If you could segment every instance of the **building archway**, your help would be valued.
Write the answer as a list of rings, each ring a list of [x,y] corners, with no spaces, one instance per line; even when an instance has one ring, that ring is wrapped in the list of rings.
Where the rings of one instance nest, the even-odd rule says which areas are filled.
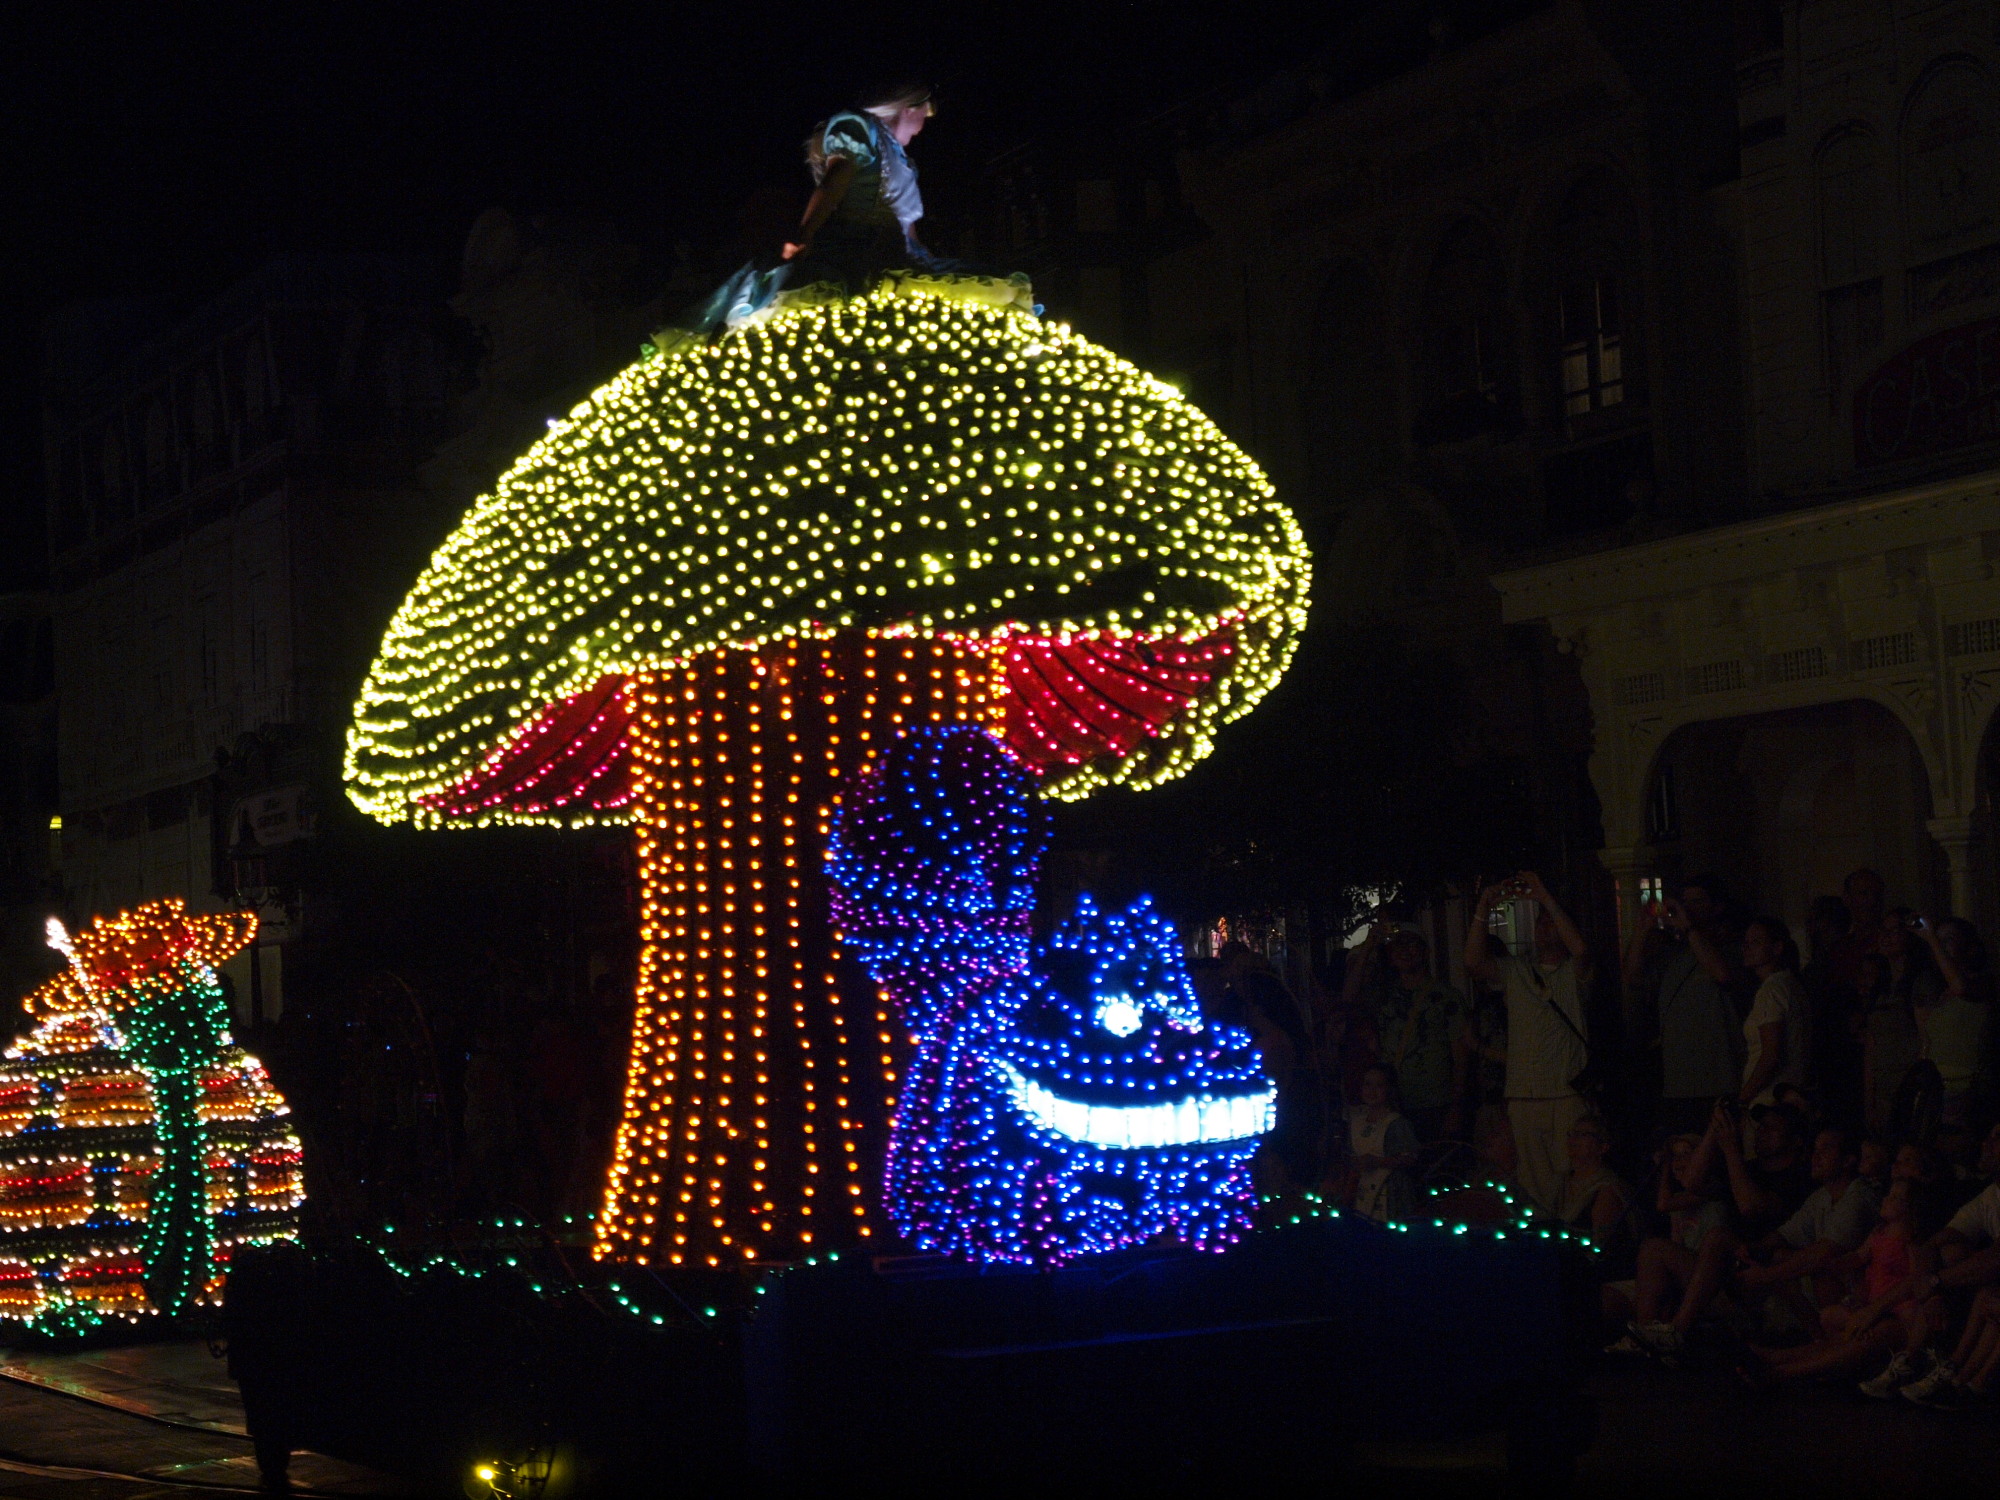
[[[1976,875],[1987,831],[1978,804],[1981,748],[2000,696],[2000,574],[1988,562],[2000,533],[2000,488],[1983,473],[1669,537],[1495,576],[1507,622],[1546,619],[1559,647],[1576,655],[1590,696],[1593,725],[1590,771],[1604,810],[1603,862],[1628,913],[1657,859],[1643,813],[1660,748],[1682,726],[1866,699],[1894,718],[1915,746],[1925,773],[1930,814],[1924,828],[1947,860],[1949,905],[1984,926],[1992,917]]]
[[[1751,907],[1780,915],[1802,933],[1814,897],[1838,893],[1847,872],[1866,865],[1882,873],[1892,902],[1938,913],[1952,906],[1951,866],[1933,833],[1932,787],[1922,752],[1903,721],[1878,702],[1853,699],[1683,724],[1663,742],[1649,778],[1646,832],[1657,874],[1670,891],[1680,880],[1699,874],[1717,874]]]

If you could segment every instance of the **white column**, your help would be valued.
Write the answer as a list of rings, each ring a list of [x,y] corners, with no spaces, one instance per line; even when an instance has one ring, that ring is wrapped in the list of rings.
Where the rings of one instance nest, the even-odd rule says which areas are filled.
[[[1978,863],[1984,853],[1985,833],[1976,814],[1931,818],[1926,827],[1946,855],[1949,867],[1951,909],[1953,914],[1971,920],[1985,929],[1987,925],[1979,898]]]
[[[1654,872],[1657,853],[1651,845],[1639,844],[1628,846],[1607,846],[1598,852],[1600,863],[1614,881],[1617,897],[1618,936],[1621,950],[1638,918],[1641,878]]]

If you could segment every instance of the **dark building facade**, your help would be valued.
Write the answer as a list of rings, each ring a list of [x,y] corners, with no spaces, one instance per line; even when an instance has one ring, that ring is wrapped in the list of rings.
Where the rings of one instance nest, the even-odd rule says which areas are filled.
[[[52,587],[40,610],[54,691],[22,710],[46,728],[49,808],[39,815],[53,863],[22,919],[111,913],[163,895],[260,912],[260,943],[225,967],[238,1019],[297,1108],[319,1212],[361,1219],[470,1206],[585,1207],[607,1145],[631,963],[626,840],[504,830],[441,839],[378,827],[347,804],[339,776],[352,701],[393,609],[473,498],[560,413],[633,358],[660,314],[632,250],[604,227],[494,212],[472,226],[456,286],[428,266],[378,256],[279,260],[183,317],[148,321],[128,307],[85,306],[53,320],[46,436]]]
[[[7,993],[18,993],[38,982],[47,968],[40,945],[42,923],[61,895],[60,835],[56,779],[56,724],[51,625],[48,597],[40,593],[0,594],[0,983]]]
[[[1563,4],[1372,8],[1337,42],[1260,85],[1190,102],[1105,138],[1029,146],[996,165],[980,250],[1033,265],[1053,311],[1184,387],[1261,462],[1304,519],[1316,550],[1314,631],[1337,633],[1382,620],[1449,653],[1466,674],[1456,733],[1467,755],[1513,782],[1533,833],[1532,857],[1594,888],[1602,832],[1591,778],[1592,718],[1582,679],[1547,630],[1506,626],[1490,577],[1497,570],[1743,515],[1749,506],[1736,254],[1734,56],[1737,17],[1728,6],[1648,7]]]
[[[1877,867],[1896,903],[1969,916],[1991,933],[1996,919],[1993,714],[2000,675],[2000,424],[1995,423],[2000,333],[2000,6],[1912,0],[1815,1],[1753,10],[1764,23],[1739,29],[1734,73],[1740,173],[1726,191],[1735,230],[1746,504],[1732,523],[1511,569],[1494,578],[1508,619],[1552,634],[1578,665],[1594,720],[1590,772],[1604,814],[1603,862],[1630,902],[1642,885],[1714,868],[1762,906],[1796,922],[1853,867]]]
[[[1190,389],[1302,509],[1316,545],[1315,630],[1390,618],[1447,649],[1466,671],[1465,741],[1518,773],[1542,859],[1569,873],[1603,938],[1647,886],[1717,870],[1754,903],[1797,921],[1856,864],[1881,867],[1895,900],[1995,920],[1991,721],[2000,669],[1994,495],[2000,440],[1988,367],[2000,342],[1999,9],[1937,0],[1625,6],[1562,3],[1371,8],[1338,44],[1255,88],[1228,91],[1100,138],[1025,148],[996,167],[982,252],[1077,269],[1041,279],[1057,312]]]
[[[186,316],[134,341],[131,319],[85,306],[51,321],[46,455],[63,871],[70,908],[84,917],[175,894],[197,907],[248,898],[263,910],[265,942],[236,961],[238,995],[268,993],[271,1014],[282,1006],[282,950],[303,928],[297,861],[337,785],[337,744],[370,619],[381,614],[398,564],[422,555],[424,496],[414,472],[441,440],[455,369],[436,285],[420,267],[383,257],[280,260]]]

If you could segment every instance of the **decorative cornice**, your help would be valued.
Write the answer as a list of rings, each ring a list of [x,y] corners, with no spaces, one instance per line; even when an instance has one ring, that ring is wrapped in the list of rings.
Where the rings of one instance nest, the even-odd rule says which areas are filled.
[[[1552,616],[1599,612],[1641,599],[1656,598],[1806,567],[1830,565],[1875,555],[1890,549],[1958,541],[1979,532],[2000,530],[2000,476],[1991,471],[1923,487],[1801,510],[1494,575],[1491,581],[1502,597],[1502,619],[1510,623]]]

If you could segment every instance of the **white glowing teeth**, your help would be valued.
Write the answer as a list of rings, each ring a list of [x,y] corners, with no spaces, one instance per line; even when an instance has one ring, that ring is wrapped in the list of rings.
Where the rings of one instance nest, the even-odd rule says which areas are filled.
[[[1276,1087],[1269,1086],[1259,1092],[1227,1096],[1191,1096],[1175,1102],[1130,1106],[1093,1105],[1060,1097],[1051,1090],[1031,1082],[1010,1065],[998,1064],[1018,1110],[1037,1127],[1072,1140],[1108,1149],[1137,1149],[1243,1140],[1268,1133],[1275,1124]]]

